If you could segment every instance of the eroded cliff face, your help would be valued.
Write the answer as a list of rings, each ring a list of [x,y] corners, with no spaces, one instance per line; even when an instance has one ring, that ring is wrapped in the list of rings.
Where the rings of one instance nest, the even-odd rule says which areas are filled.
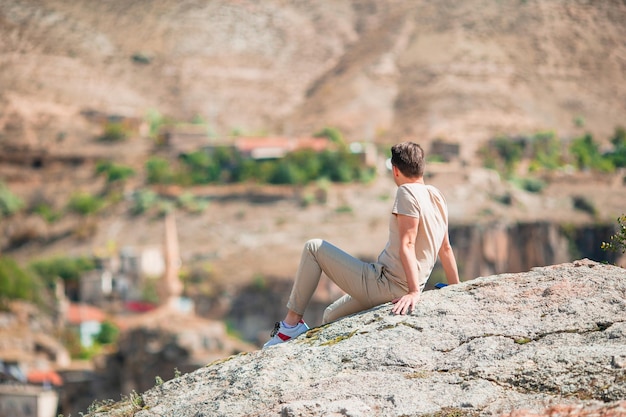
[[[276,347],[229,357],[155,387],[124,402],[102,407],[89,415],[101,417],[132,415],[139,417],[167,416],[192,417],[220,415],[237,416],[322,416],[341,415],[364,416],[410,416],[455,414],[463,416],[498,415],[524,409],[529,415],[559,403],[570,409],[621,410],[620,400],[626,396],[626,269],[583,260],[570,263],[533,269],[529,272],[483,277],[438,291],[425,292],[415,311],[406,316],[393,316],[387,304],[310,331],[297,339]]]
[[[465,279],[509,272],[521,272],[536,266],[550,265],[567,262],[581,255],[597,261],[621,264],[620,253],[601,250],[602,242],[607,242],[616,229],[610,224],[591,224],[574,226],[543,221],[532,222],[508,223],[500,222],[466,225],[451,225],[450,232],[458,261],[462,268]]]

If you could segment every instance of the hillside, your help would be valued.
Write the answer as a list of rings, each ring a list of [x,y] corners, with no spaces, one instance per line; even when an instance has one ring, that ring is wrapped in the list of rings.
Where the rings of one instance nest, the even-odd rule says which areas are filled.
[[[133,2],[114,0],[105,2],[49,0],[0,1],[0,142],[58,148],[84,146],[96,128],[79,116],[83,109],[142,118],[150,108],[183,121],[201,117],[219,137],[235,132],[307,135],[329,125],[339,127],[349,139],[391,142],[407,136],[423,142],[438,137],[463,144],[464,157],[471,160],[477,143],[499,133],[531,133],[541,130],[554,130],[564,137],[582,133],[574,118],[603,141],[626,116],[626,4],[617,0],[599,2],[527,0],[453,2],[348,0],[318,2],[222,0],[207,2],[156,0]]]

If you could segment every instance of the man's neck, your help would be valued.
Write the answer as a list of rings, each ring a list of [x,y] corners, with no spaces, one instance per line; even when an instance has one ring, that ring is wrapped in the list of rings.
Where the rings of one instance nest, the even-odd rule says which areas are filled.
[[[417,183],[418,184],[425,184],[424,179],[423,177],[409,177],[401,176],[398,185],[411,184]]]

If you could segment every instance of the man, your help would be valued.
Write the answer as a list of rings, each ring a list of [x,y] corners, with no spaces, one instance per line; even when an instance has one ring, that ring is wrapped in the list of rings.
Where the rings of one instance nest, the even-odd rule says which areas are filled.
[[[303,320],[304,312],[317,287],[322,271],[346,293],[325,310],[322,322],[327,323],[390,301],[394,304],[391,311],[395,314],[405,314],[414,308],[439,256],[449,285],[459,283],[457,264],[448,236],[448,211],[444,198],[438,189],[424,183],[424,152],[420,146],[409,141],[391,146],[391,161],[394,180],[398,187],[389,224],[389,240],[375,263],[367,263],[353,257],[327,242],[320,239],[309,240],[305,245],[287,307],[288,311],[283,321],[276,323],[270,339],[263,348],[291,340],[310,329]]]

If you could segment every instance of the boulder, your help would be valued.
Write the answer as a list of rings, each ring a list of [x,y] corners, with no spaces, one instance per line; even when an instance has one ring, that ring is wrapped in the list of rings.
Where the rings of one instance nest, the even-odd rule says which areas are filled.
[[[154,387],[135,398],[126,406],[135,407],[135,417],[270,416],[439,416],[557,415],[550,410],[572,410],[582,415],[619,415],[626,393],[626,269],[583,259],[576,262],[532,269],[528,272],[482,277],[440,290],[425,292],[418,306],[409,315],[392,315],[389,303],[314,329],[294,340],[274,347],[228,357]],[[104,407],[91,413],[100,417],[117,415],[121,407]]]

